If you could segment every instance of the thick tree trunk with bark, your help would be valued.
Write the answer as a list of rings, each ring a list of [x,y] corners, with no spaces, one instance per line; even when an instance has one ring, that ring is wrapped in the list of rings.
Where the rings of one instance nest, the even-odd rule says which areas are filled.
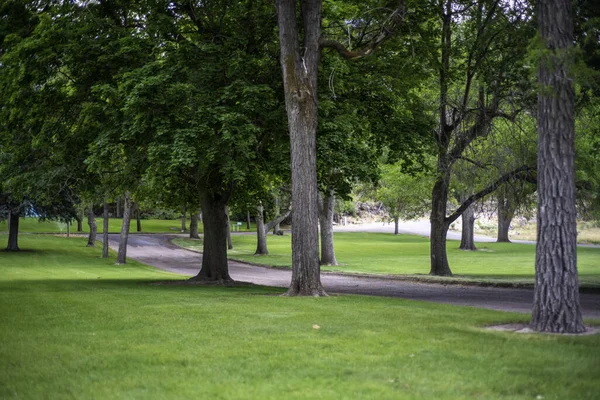
[[[123,199],[124,201],[123,213],[122,226],[119,241],[119,245],[117,258],[116,265],[126,264],[126,260],[127,246],[132,210],[132,203],[131,198],[129,192],[126,192]]]
[[[266,230],[264,222],[264,209],[262,205],[257,206],[256,218],[257,240],[257,248],[254,254],[257,255],[268,255],[268,252],[266,236]]]
[[[585,332],[580,307],[576,249],[575,169],[574,160],[574,94],[572,74],[569,70],[573,65],[573,32],[572,3],[567,0],[547,0],[538,2],[538,22],[539,30],[547,48],[539,67],[538,122],[538,200],[536,262],[536,273],[531,327],[539,332],[576,333]]]
[[[8,223],[9,233],[7,246],[5,251],[20,251],[18,244],[19,220],[19,212],[14,212],[12,210],[9,214]]]
[[[465,210],[461,216],[462,220],[462,227],[460,249],[465,250],[473,251],[477,250],[475,245],[474,238],[474,231],[475,215],[474,210],[472,205]]]
[[[498,198],[498,227],[497,242],[510,242],[509,233],[510,225],[514,216],[514,211],[511,207],[509,200],[504,198]]]
[[[333,192],[329,192],[328,194],[323,194],[319,201],[319,218],[321,242],[321,255],[320,264],[323,265],[339,265],[338,264],[335,254],[334,245],[333,222],[333,217],[335,209],[335,196]]]
[[[190,217],[190,228],[189,237],[193,239],[199,239],[199,226],[198,222],[199,218],[197,212],[192,212]]]
[[[319,42],[320,36],[322,0],[306,0],[301,2],[301,18],[303,23],[302,46],[299,41],[301,36],[298,28],[296,10],[296,0],[276,0],[277,9],[283,78],[291,146],[292,202],[295,208],[292,218],[292,280],[287,295],[320,296],[326,295],[321,284],[320,277],[318,238],[318,220],[317,199],[318,195],[316,161],[317,97],[317,77],[320,54]]]
[[[95,244],[97,232],[97,224],[95,218],[95,216],[93,210],[93,205],[90,205],[89,207],[87,216],[88,218],[89,233],[87,247],[95,247]]]
[[[227,231],[226,229],[227,235],[227,246],[228,250],[229,250],[233,249],[233,246],[231,232],[231,223],[230,219],[229,210],[227,206],[225,209],[227,220]]]
[[[106,198],[105,197],[103,204],[103,243],[102,258],[108,258],[109,252],[108,234],[109,226],[109,206]]]
[[[444,157],[440,157],[438,161],[438,178],[435,183],[432,192],[432,211],[430,215],[431,230],[430,241],[430,266],[431,264],[430,275],[447,276],[452,276],[447,257],[446,244],[447,233],[449,226],[446,216],[447,204],[450,178],[449,173],[449,166],[442,162]]]
[[[181,231],[182,233],[186,231],[187,229],[186,217],[187,215],[187,205],[184,205],[181,220]]]
[[[227,220],[226,209],[227,197],[217,195],[205,194],[202,200],[202,207],[204,226],[204,234],[203,249],[202,266],[198,275],[192,278],[192,280],[207,281],[228,282],[232,281],[228,271],[227,248]]]

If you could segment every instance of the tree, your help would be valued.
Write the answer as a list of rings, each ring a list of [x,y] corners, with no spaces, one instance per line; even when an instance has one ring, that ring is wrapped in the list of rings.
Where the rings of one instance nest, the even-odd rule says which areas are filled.
[[[348,59],[356,59],[371,54],[377,47],[391,36],[403,19],[404,3],[400,2],[398,9],[392,12],[385,25],[373,35],[365,46],[357,51],[349,51],[339,42],[321,37],[322,11],[322,0],[300,0],[301,15],[299,20],[296,13],[297,0],[276,0],[278,21],[282,72],[291,148],[292,192],[292,202],[295,210],[292,216],[292,280],[286,295],[326,296],[321,284],[320,277],[318,238],[318,199],[316,153],[316,134],[318,123],[318,92],[317,79],[322,47],[334,48],[339,54]]]
[[[575,189],[575,167],[574,160],[575,140],[574,117],[574,92],[571,69],[573,64],[573,19],[571,2],[567,0],[545,0],[538,3],[538,25],[543,47],[538,70],[539,87],[538,100],[538,233],[536,251],[536,274],[531,327],[539,332],[578,333],[585,331],[580,308],[577,263]]]

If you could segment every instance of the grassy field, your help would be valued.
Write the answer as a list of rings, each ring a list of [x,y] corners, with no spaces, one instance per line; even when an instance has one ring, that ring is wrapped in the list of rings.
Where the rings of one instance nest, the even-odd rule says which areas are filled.
[[[429,273],[429,240],[420,236],[379,233],[335,233],[336,256],[340,266],[323,266],[322,270],[358,273],[416,275]],[[449,241],[447,247],[449,262],[456,279],[461,280],[521,283],[533,283],[535,255],[535,245],[504,243],[477,243],[478,251],[466,252],[458,249],[459,241]],[[233,235],[234,249],[229,251],[230,258],[253,263],[274,266],[291,266],[291,250],[290,235],[280,236],[268,235],[269,256],[253,256],[256,249],[256,237],[248,235]],[[578,250],[578,269],[582,286],[600,287],[600,248],[580,248]],[[201,251],[201,241],[178,238],[173,241],[179,245]]]
[[[35,218],[20,218],[19,231],[25,233],[67,233],[67,227],[65,223],[54,221],[48,221],[40,222]],[[146,219],[141,221],[142,227],[142,233],[181,233],[181,219],[171,220]],[[122,224],[122,219],[112,218],[109,221],[109,232],[114,233],[120,232]],[[0,232],[8,233],[8,228],[7,221],[0,221]],[[100,217],[96,219],[99,234],[103,232],[103,221]],[[135,219],[130,222],[130,232],[135,233],[137,225]],[[83,232],[88,233],[89,229],[85,218],[83,225]],[[77,228],[76,223],[70,227],[71,233],[76,233]],[[247,231],[245,223],[238,227],[240,231]],[[199,231],[202,232],[203,228],[203,224],[199,224]],[[189,230],[189,219],[186,226]],[[256,228],[251,225],[251,230]],[[235,224],[234,220],[231,224]]]
[[[21,245],[26,251],[19,253],[0,252],[0,398],[61,399],[69,398],[128,399],[132,398],[249,399],[476,399],[597,399],[600,392],[600,336],[571,337],[493,332],[482,329],[485,325],[528,320],[528,316],[516,314],[396,299],[354,296],[338,296],[317,299],[279,297],[280,289],[257,287],[226,288],[151,284],[155,280],[170,280],[178,277],[133,262],[121,267],[99,257],[100,249],[86,248],[84,238],[58,238],[48,235],[23,235]]]

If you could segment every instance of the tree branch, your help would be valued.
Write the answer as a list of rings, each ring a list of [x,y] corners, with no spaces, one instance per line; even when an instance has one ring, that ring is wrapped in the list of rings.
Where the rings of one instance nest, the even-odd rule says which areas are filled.
[[[292,209],[289,209],[283,214],[265,224],[265,233],[267,233],[277,225],[287,218],[291,213]]]
[[[491,193],[504,183],[512,179],[521,179],[530,182],[535,181],[530,173],[535,171],[535,169],[525,165],[518,168],[504,175],[489,186],[468,198],[462,203],[458,209],[454,211],[451,215],[445,218],[446,223],[450,224],[460,217],[467,208],[476,201]]]

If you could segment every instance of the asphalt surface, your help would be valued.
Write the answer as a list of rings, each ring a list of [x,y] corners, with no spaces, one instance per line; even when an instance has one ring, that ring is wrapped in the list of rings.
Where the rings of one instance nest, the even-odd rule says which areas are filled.
[[[533,289],[502,288],[418,283],[392,279],[350,276],[323,272],[321,276],[322,283],[327,293],[356,294],[393,297],[483,308],[495,310],[530,313],[533,299]],[[180,235],[151,235],[135,234],[129,236],[127,256],[148,265],[182,275],[193,276],[200,271],[202,255],[173,245],[169,240]],[[260,285],[286,288],[290,285],[292,271],[262,267],[231,261],[229,267],[231,277],[235,280],[249,282]],[[600,319],[600,294],[580,294],[583,317]],[[118,248],[118,235],[110,235],[109,243],[112,248]]]

